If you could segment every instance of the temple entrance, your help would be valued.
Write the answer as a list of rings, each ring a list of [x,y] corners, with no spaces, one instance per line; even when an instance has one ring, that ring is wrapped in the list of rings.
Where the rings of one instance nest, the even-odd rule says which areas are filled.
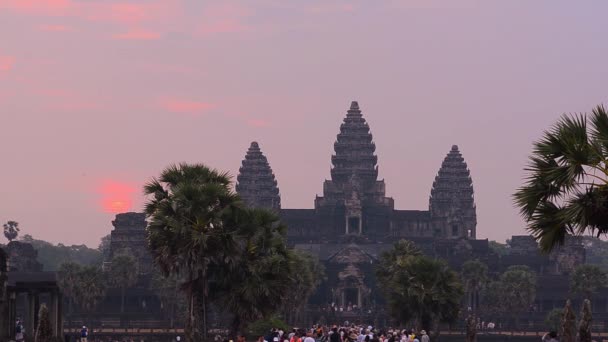
[[[356,288],[348,288],[344,289],[344,306],[355,305],[359,306],[360,303],[358,302],[359,296],[359,290]]]
[[[346,233],[349,234],[360,234],[361,232],[360,221],[359,217],[349,217],[348,220],[348,224]]]

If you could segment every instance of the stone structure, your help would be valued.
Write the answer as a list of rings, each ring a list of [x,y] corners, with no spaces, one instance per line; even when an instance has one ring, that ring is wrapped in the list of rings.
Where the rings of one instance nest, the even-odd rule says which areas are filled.
[[[132,212],[117,214],[112,224],[114,228],[111,233],[111,237],[109,259],[105,261],[109,263],[114,256],[124,253],[133,255],[138,262],[139,270],[140,273],[149,273],[152,268],[152,258],[147,248],[146,222],[144,213],[137,213]]]
[[[509,256],[500,256],[491,249],[488,240],[477,240],[477,222],[472,179],[467,165],[458,147],[453,145],[442,162],[433,184],[429,184],[430,193],[428,210],[395,210],[393,199],[386,196],[386,183],[378,177],[378,158],[370,129],[357,102],[353,100],[339,129],[331,158],[330,178],[323,183],[323,195],[315,197],[313,209],[280,209],[280,215],[288,228],[288,243],[298,249],[305,250],[318,257],[325,267],[327,278],[312,299],[312,303],[321,306],[334,303],[335,307],[372,309],[384,300],[376,290],[374,268],[381,253],[391,248],[397,239],[410,239],[427,255],[446,260],[453,269],[458,270],[466,260],[477,259],[487,264],[492,273],[496,276],[512,265],[528,265],[540,275],[537,307],[546,311],[563,306],[563,298],[568,292],[568,273],[576,266],[584,262],[585,256],[583,247],[579,240],[573,238],[549,257],[540,253],[534,239],[529,236],[513,236]],[[236,190],[251,206],[278,209],[280,201],[277,183],[265,158],[254,141],[247,154],[239,173]]]
[[[252,207],[269,208],[275,210],[281,209],[279,190],[277,182],[267,159],[261,151],[257,142],[252,142],[239,171],[235,188],[237,192],[246,204]]]
[[[8,270],[7,265],[8,259],[6,254],[2,248],[0,248],[0,341],[9,340],[9,326],[10,326],[8,301],[7,282],[8,278],[7,274]]]
[[[33,272],[41,272],[43,268],[42,264],[37,259],[38,253],[31,244],[19,241],[10,241],[6,247],[6,251],[8,255],[8,267],[10,271]]]

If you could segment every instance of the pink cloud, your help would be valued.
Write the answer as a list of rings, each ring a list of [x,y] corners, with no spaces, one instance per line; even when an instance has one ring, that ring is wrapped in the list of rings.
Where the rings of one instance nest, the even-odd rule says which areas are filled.
[[[0,3],[0,8],[2,8],[24,13],[48,15],[64,15],[76,6],[71,0],[2,0]]]
[[[230,33],[250,31],[252,28],[245,23],[246,18],[252,15],[251,11],[244,7],[239,5],[224,3],[217,5],[210,5],[204,10],[204,14],[202,18],[202,22],[198,29],[197,33],[204,35],[219,33]]]
[[[69,27],[64,25],[43,25],[38,28],[42,31],[49,32],[64,32],[71,31],[73,30]]]
[[[348,4],[344,3],[343,4],[337,3],[324,3],[322,4],[315,5],[308,8],[309,12],[316,13],[347,13],[354,12],[355,8],[352,4]]]
[[[270,122],[267,121],[262,119],[249,119],[248,121],[247,119],[247,124],[250,126],[258,128],[266,127],[270,126]]]
[[[180,114],[187,114],[193,116],[200,116],[205,112],[216,107],[211,103],[205,102],[188,100],[171,98],[161,101],[162,107],[167,111]]]
[[[160,39],[161,35],[160,33],[146,30],[138,29],[134,29],[124,33],[116,34],[112,36],[113,39],[122,40],[156,40]]]
[[[4,72],[13,69],[15,61],[15,57],[11,56],[4,56],[0,55],[0,72]]]

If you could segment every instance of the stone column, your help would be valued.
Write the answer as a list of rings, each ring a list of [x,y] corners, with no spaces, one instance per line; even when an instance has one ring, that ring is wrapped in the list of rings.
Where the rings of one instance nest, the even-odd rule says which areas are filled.
[[[58,328],[58,304],[57,293],[54,289],[50,293],[50,309],[49,307],[51,325],[53,332],[53,336],[55,337],[60,336]]]
[[[358,308],[362,308],[362,290],[359,286],[359,288],[357,288],[357,304]]]
[[[57,328],[59,333],[58,334],[59,337],[63,337],[63,297],[62,295],[59,291],[57,294],[57,315],[58,313],[57,320]]]
[[[35,332],[36,324],[35,326],[36,316],[36,311],[35,313],[36,308],[35,297],[36,297],[34,293],[28,290],[27,295],[27,299],[28,315],[27,320],[25,325],[26,329],[26,334],[29,336],[35,336]]]

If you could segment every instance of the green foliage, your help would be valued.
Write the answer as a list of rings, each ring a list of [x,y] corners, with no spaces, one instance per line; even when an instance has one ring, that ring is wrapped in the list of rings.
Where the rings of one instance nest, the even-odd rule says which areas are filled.
[[[421,256],[419,251],[411,242],[399,241],[393,249],[383,254],[377,268],[378,281],[387,299],[392,316],[403,323],[415,319],[427,330],[430,322],[454,322],[458,316],[463,290],[456,273],[451,270],[445,262]]]
[[[514,201],[521,214],[528,223],[528,230],[538,240],[542,250],[549,251],[555,247],[563,244],[568,234],[582,234],[588,232],[599,235],[608,233],[608,210],[605,204],[608,198],[608,114],[603,106],[597,106],[589,115],[564,115],[559,121],[543,134],[543,138],[535,143],[526,170],[528,174],[527,181],[514,195]]]
[[[156,264],[165,276],[174,275],[184,281],[180,287],[188,293],[189,308],[186,329],[186,341],[199,340],[197,325],[198,310],[194,308],[197,303],[201,303],[203,315],[203,334],[206,334],[206,323],[204,319],[209,292],[210,265],[220,262],[231,267],[237,267],[235,254],[229,253],[238,247],[230,226],[236,209],[240,203],[237,196],[232,192],[228,175],[209,168],[201,164],[182,164],[167,167],[158,179],[154,179],[144,186],[144,193],[149,197],[145,209],[148,220],[148,244]]]
[[[45,271],[57,271],[62,263],[73,262],[83,265],[97,265],[101,263],[102,259],[102,255],[98,250],[89,248],[85,245],[78,245],[66,246],[62,244],[55,245],[46,241],[34,239],[31,235],[26,234],[21,239],[21,241],[32,244],[32,245],[38,252],[38,261],[42,264]]]
[[[48,310],[45,304],[41,304],[38,315],[38,325],[36,329],[35,338],[35,342],[53,342],[53,329],[52,329]]]
[[[72,311],[72,304],[78,292],[79,280],[81,270],[81,266],[79,264],[71,262],[62,263],[57,273],[58,285],[63,293],[68,299],[68,311],[71,315]]]
[[[321,283],[326,280],[326,276],[324,267],[316,257],[302,251],[296,250],[290,250],[289,256],[291,273],[289,278],[290,280],[290,296],[284,301],[287,312],[303,308],[310,297]]]
[[[508,244],[498,243],[500,242],[494,241],[489,241],[489,248],[499,256],[504,256],[509,254],[510,252]]]
[[[504,312],[502,311],[503,305],[502,286],[501,282],[497,281],[491,281],[481,290],[481,311],[487,315],[493,317]]]
[[[316,284],[312,272],[312,261],[306,259],[302,256],[288,250],[285,243],[285,227],[281,224],[277,215],[270,211],[262,209],[242,209],[235,213],[235,226],[238,227],[236,233],[240,242],[238,248],[234,251],[229,251],[230,257],[236,257],[238,261],[233,267],[220,263],[215,264],[219,271],[214,272],[214,296],[223,310],[233,316],[232,328],[234,333],[240,333],[248,323],[271,316],[289,299],[300,301],[306,300]],[[295,291],[303,291],[294,296]],[[298,271],[304,272],[298,275]]]
[[[591,298],[593,294],[597,293],[601,289],[608,286],[608,274],[598,266],[585,264],[577,267],[571,275],[570,284],[570,289],[572,293],[586,296],[587,299]]]
[[[97,250],[101,253],[103,260],[108,260],[110,256],[111,235],[112,234],[107,234],[101,238],[100,243],[98,246]]]
[[[10,241],[12,241],[17,238],[18,235],[20,231],[20,229],[18,226],[18,222],[14,221],[9,221],[3,225],[4,231],[4,236]]]
[[[125,293],[126,289],[135,285],[138,279],[139,272],[138,271],[138,264],[135,258],[128,254],[121,254],[113,257],[111,261],[111,265],[107,273],[108,279],[110,285],[121,289],[121,312],[124,312]]]
[[[487,265],[479,260],[475,259],[466,261],[462,266],[461,273],[462,281],[468,291],[479,291],[487,283],[488,279],[488,269]]]
[[[248,334],[251,340],[256,339],[260,336],[264,336],[273,328],[279,329],[285,331],[283,332],[288,332],[290,328],[284,321],[279,318],[275,316],[271,316],[271,317],[253,322],[248,326]]]
[[[560,328],[561,322],[564,312],[564,310],[559,308],[555,308],[548,312],[545,319],[545,324],[547,328],[548,331],[551,331],[558,332]]]
[[[526,266],[520,265],[516,265],[508,268],[500,277],[500,289],[502,294],[501,305],[504,312],[519,313],[527,311],[534,302],[536,294],[536,275]]]
[[[90,312],[94,310],[100,300],[104,297],[106,289],[104,275],[100,267],[94,266],[83,266],[77,274],[75,281],[76,285],[74,289],[74,296],[75,302],[79,304],[82,309]]]

